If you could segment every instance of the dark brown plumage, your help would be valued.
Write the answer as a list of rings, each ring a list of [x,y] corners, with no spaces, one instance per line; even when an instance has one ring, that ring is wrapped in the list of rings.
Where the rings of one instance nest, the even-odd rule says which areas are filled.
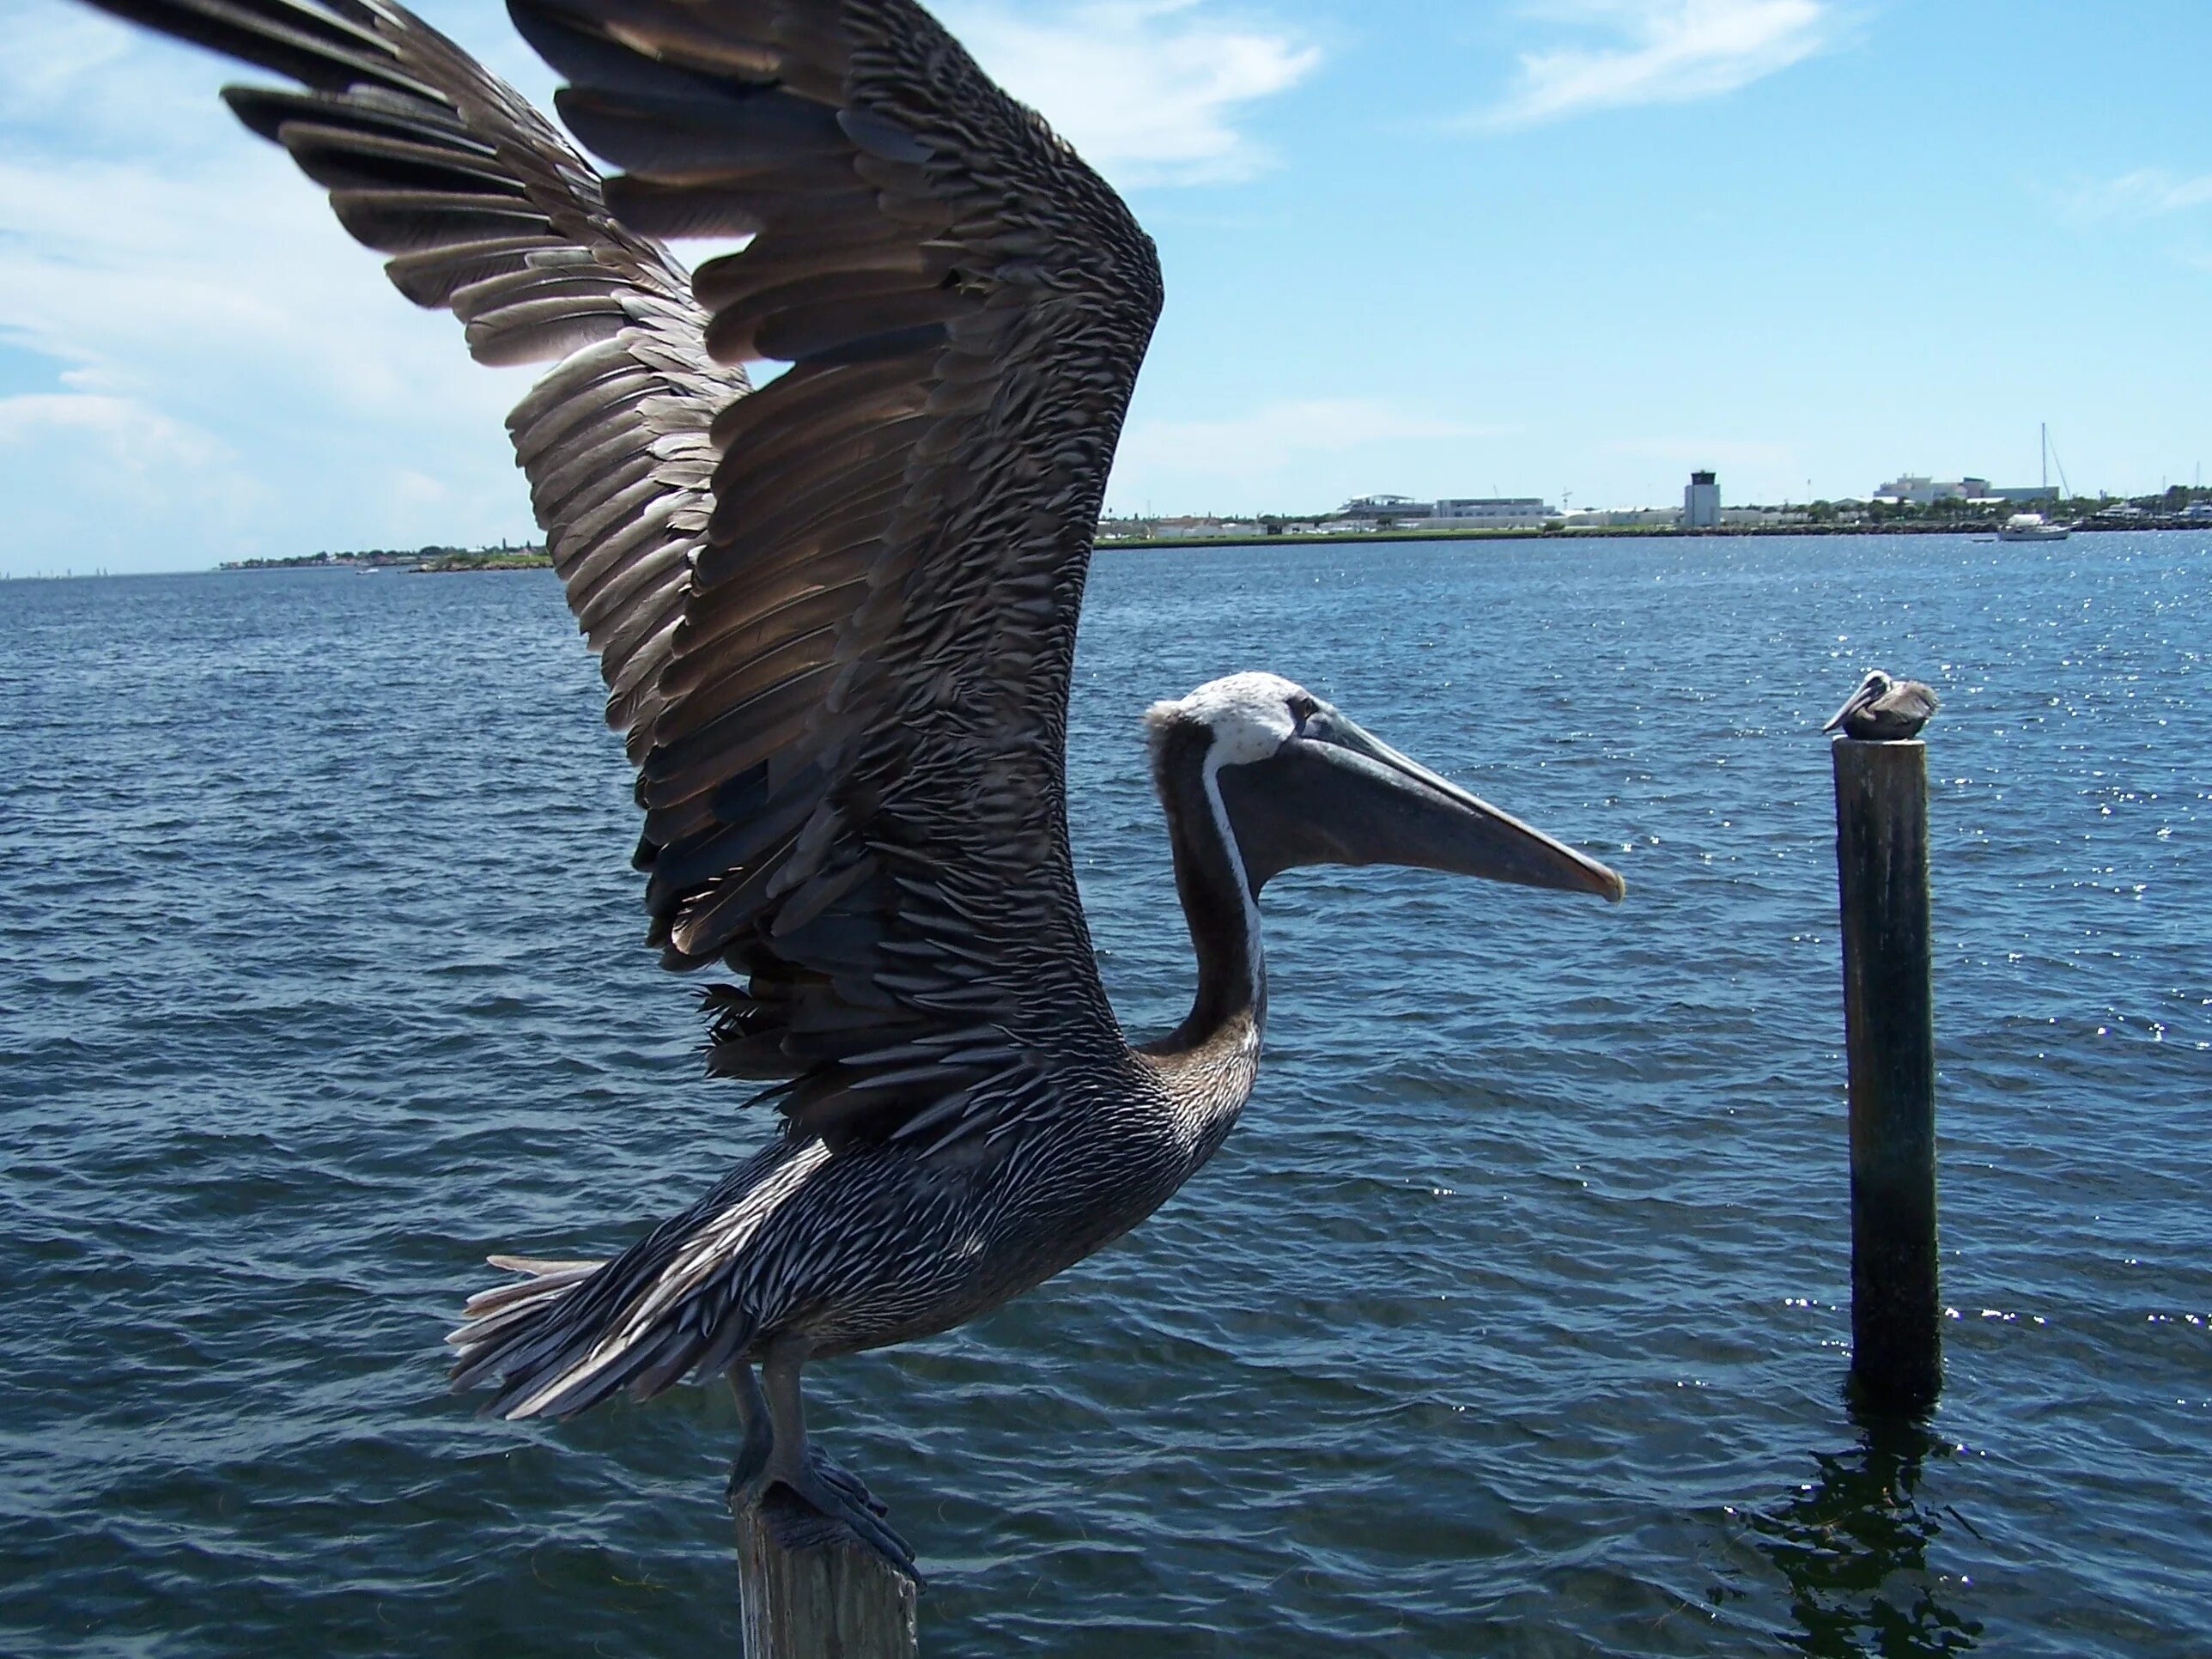
[[[495,1409],[556,1415],[726,1370],[750,1427],[734,1484],[749,1498],[780,1480],[908,1568],[913,1559],[853,1480],[809,1449],[798,1392],[804,1362],[945,1329],[1045,1279],[1138,1223],[1212,1155],[1249,1094],[1266,1012],[1255,897],[1268,876],[1298,863],[1401,861],[1619,897],[1619,878],[1397,756],[1286,680],[1235,675],[1154,712],[1153,759],[1200,972],[1192,1018],[1158,1043],[1128,1045],[1102,991],[1072,871],[1063,797],[1066,696],[1082,588],[1110,459],[1162,297],[1154,248],[1115,195],[911,0],[509,0],[518,28],[566,79],[558,109],[581,141],[628,171],[605,181],[549,126],[457,47],[389,0],[93,0],[120,15],[290,76],[307,89],[228,92],[248,126],[285,147],[415,302],[451,309],[484,362],[556,361],[508,422],[568,602],[603,662],[611,719],[636,764],[650,934],[671,968],[726,964],[738,979],[707,992],[712,1071],[767,1083],[783,1130],[696,1204],[607,1263],[495,1259],[526,1275],[471,1302],[455,1379],[495,1383]],[[688,278],[654,236],[750,237]],[[1290,800],[1347,820],[1316,834],[1282,818]],[[741,364],[763,357],[789,369],[751,392]]]
[[[1925,684],[1911,680],[1897,680],[1879,668],[1870,670],[1847,701],[1822,728],[1825,732],[1842,732],[1846,737],[1861,741],[1893,741],[1915,738],[1940,705],[1935,691]]]

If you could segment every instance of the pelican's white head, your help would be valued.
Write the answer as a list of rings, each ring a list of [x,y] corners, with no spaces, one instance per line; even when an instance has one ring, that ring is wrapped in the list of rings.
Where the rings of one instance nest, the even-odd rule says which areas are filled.
[[[1146,716],[1154,769],[1172,814],[1176,787],[1215,794],[1253,892],[1281,870],[1316,864],[1402,864],[1459,872],[1505,882],[1620,896],[1623,884],[1611,870],[1485,803],[1371,736],[1328,703],[1280,675],[1249,671],[1207,682],[1181,699],[1156,702]]]
[[[1303,722],[1321,709],[1320,701],[1291,681],[1273,673],[1255,671],[1234,674],[1207,682],[1180,699],[1157,702],[1146,711],[1147,736],[1155,750],[1176,727],[1201,726],[1212,736],[1209,756],[1216,766],[1249,764],[1272,757],[1300,730]]]

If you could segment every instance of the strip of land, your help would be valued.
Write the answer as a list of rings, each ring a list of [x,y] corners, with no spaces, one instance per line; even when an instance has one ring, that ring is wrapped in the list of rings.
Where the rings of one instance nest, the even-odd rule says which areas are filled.
[[[1939,535],[1996,539],[1995,526],[1981,523],[1905,520],[1881,523],[1737,526],[1691,529],[1675,526],[1504,529],[1486,528],[1439,529],[1407,528],[1337,532],[1266,532],[1226,536],[1101,537],[1099,550],[1251,546],[1282,543],[1305,545],[1435,541],[1576,541],[1648,539],[1867,537]],[[2106,522],[2086,522],[2073,526],[2072,534],[2107,533],[2144,530],[2212,532],[2212,521],[2177,517]]]
[[[1860,537],[1910,535],[1994,536],[1994,526],[1982,520],[1930,518],[1834,523],[1726,526],[1692,529],[1674,525],[1522,528],[1424,528],[1411,526],[1352,531],[1292,531],[1264,526],[1255,532],[1234,534],[1133,536],[1103,530],[1098,550],[1258,546],[1276,544],[1306,545],[1474,541],[1547,542],[1628,538],[1649,539]],[[550,568],[552,562],[542,545],[471,549],[430,547],[408,550],[377,550],[226,562],[225,570],[311,569],[399,570],[415,574],[447,574]],[[2092,517],[2073,525],[2074,534],[2148,531],[2212,531],[2212,521],[2203,517],[2178,514],[2116,519]]]
[[[397,569],[411,573],[442,574],[551,568],[551,559],[542,546],[502,546],[495,548],[466,549],[435,546],[410,550],[371,550],[225,562],[220,568],[226,570],[347,569],[360,571]]]

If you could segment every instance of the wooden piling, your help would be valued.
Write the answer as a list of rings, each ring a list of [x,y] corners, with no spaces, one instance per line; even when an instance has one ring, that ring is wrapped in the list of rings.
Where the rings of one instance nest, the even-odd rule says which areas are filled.
[[[1933,1407],[1942,1383],[1938,1264],[1925,745],[1919,740],[1863,741],[1844,737],[1833,741],[1848,1064],[1851,1194],[1853,1379],[1862,1402],[1876,1410],[1915,1415]]]
[[[746,1659],[915,1659],[917,1584],[854,1537],[845,1528],[808,1508],[781,1488],[772,1488],[762,1504],[740,1510],[737,1521],[740,1579],[742,1651]]]

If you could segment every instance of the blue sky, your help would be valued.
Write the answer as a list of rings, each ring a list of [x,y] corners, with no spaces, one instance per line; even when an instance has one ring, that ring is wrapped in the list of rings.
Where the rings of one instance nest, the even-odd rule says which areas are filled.
[[[1319,511],[1357,493],[1539,495],[1585,507],[1674,500],[1691,465],[1715,465],[1730,501],[1864,494],[1899,470],[2032,481],[2039,420],[2047,420],[2072,484],[2127,494],[2192,479],[2212,436],[2212,9],[2201,0],[950,0],[939,9],[988,67],[1049,116],[1127,195],[1162,247],[1169,302],[1133,409],[1109,501],[1118,511]],[[281,155],[238,130],[213,95],[227,66],[56,0],[0,1],[0,571],[191,568],[237,556],[526,538],[533,532],[499,418],[531,376],[471,365],[450,319],[408,307]],[[418,0],[422,11],[543,104],[551,84],[490,0]]]

